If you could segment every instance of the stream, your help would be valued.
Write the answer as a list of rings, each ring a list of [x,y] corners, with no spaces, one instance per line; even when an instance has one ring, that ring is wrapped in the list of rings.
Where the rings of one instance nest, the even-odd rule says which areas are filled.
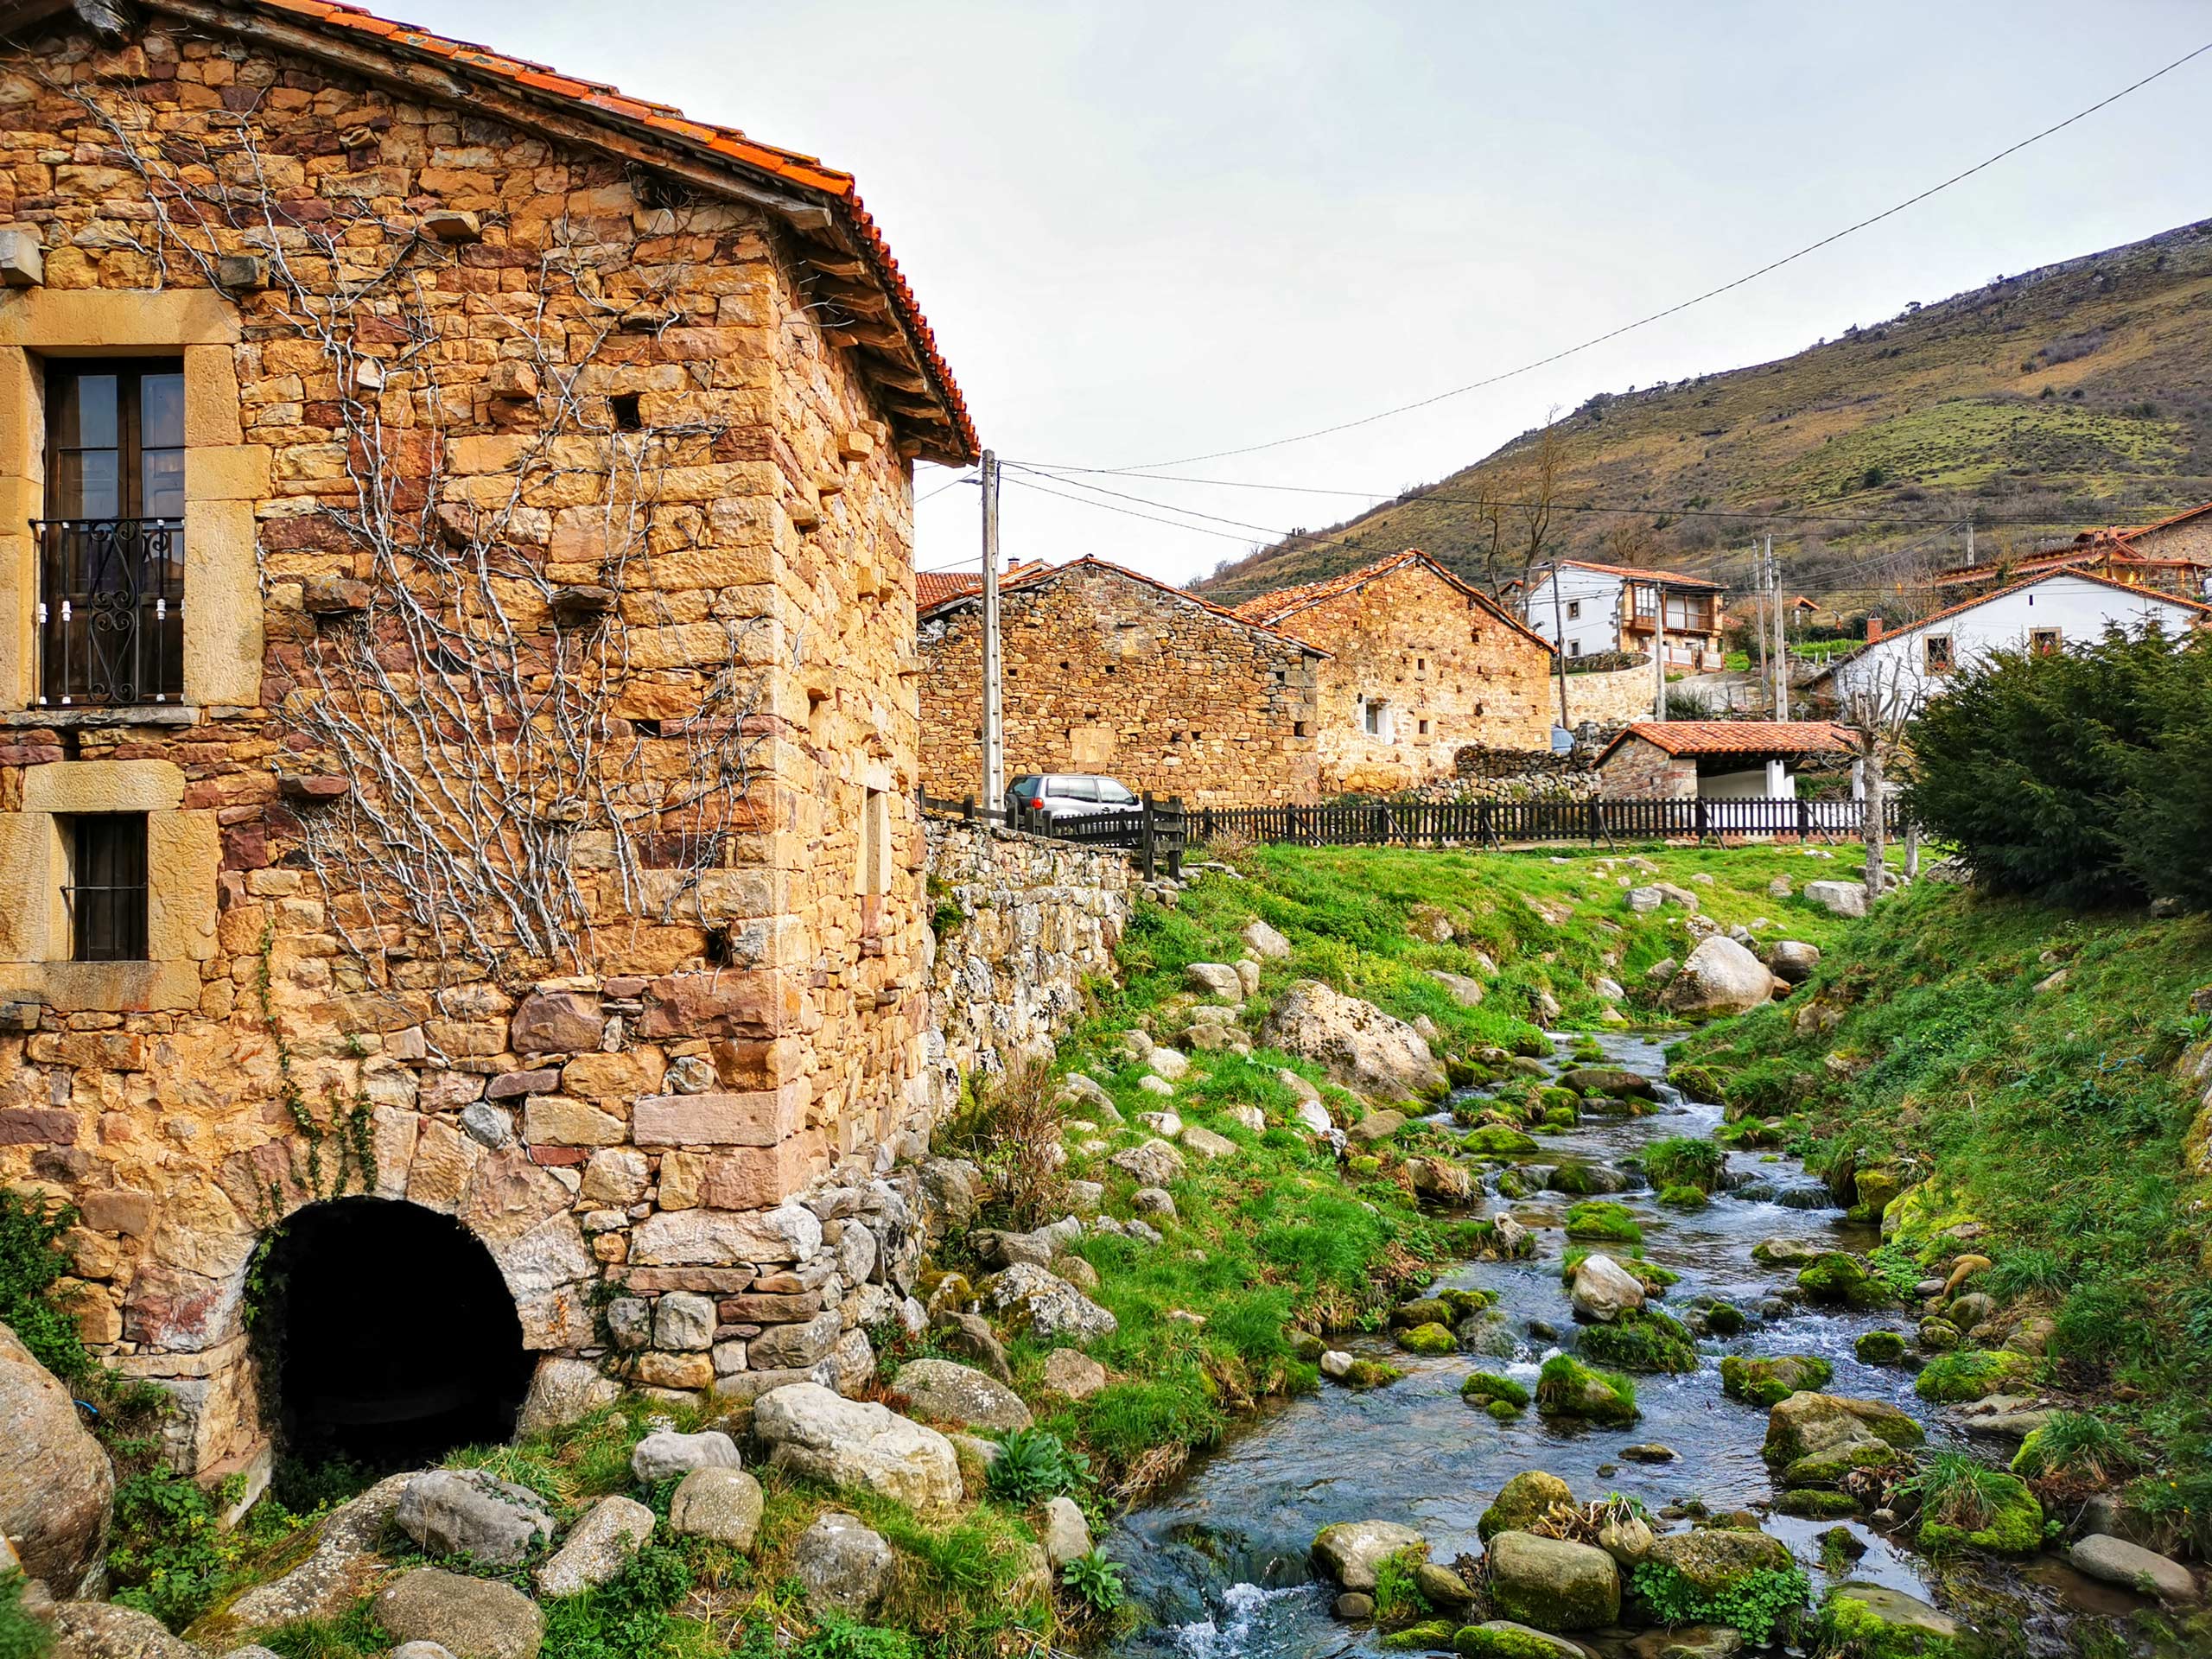
[[[1460,1263],[1438,1274],[1432,1285],[1491,1290],[1522,1345],[1511,1362],[1464,1354],[1427,1358],[1402,1352],[1382,1334],[1335,1344],[1391,1362],[1407,1375],[1365,1394],[1332,1385],[1262,1414],[1191,1465],[1176,1484],[1124,1516],[1106,1545],[1152,1622],[1122,1649],[1135,1659],[1309,1659],[1382,1652],[1375,1632],[1332,1618],[1333,1586],[1313,1582],[1307,1553],[1317,1529],[1332,1522],[1374,1518],[1408,1523],[1427,1535],[1433,1560],[1481,1554],[1477,1520],[1508,1478],[1535,1468],[1561,1476],[1582,1501],[1618,1491],[1656,1510],[1697,1497],[1715,1511],[1755,1508],[1812,1576],[1815,1599],[1827,1585],[1815,1535],[1836,1523],[1766,1513],[1776,1493],[1760,1455],[1767,1412],[1723,1396],[1718,1365],[1724,1354],[1817,1353],[1834,1367],[1827,1392],[1889,1402],[1925,1422],[1932,1446],[1960,1439],[1912,1390],[1912,1371],[1860,1364],[1852,1345],[1872,1328],[1910,1329],[1904,1310],[1879,1314],[1790,1306],[1766,1321],[1757,1312],[1787,1275],[1752,1262],[1751,1247],[1770,1236],[1864,1252],[1878,1242],[1872,1228],[1851,1224],[1795,1158],[1739,1149],[1728,1160],[1752,1196],[1720,1193],[1701,1211],[1662,1207],[1649,1189],[1611,1195],[1634,1211],[1645,1236],[1643,1255],[1681,1275],[1659,1306],[1676,1311],[1703,1293],[1732,1301],[1751,1318],[1739,1337],[1700,1339],[1700,1369],[1686,1376],[1637,1376],[1642,1421],[1625,1429],[1547,1425],[1533,1409],[1506,1424],[1462,1402],[1459,1385],[1473,1369],[1503,1370],[1532,1390],[1543,1357],[1575,1346],[1578,1332],[1560,1273],[1568,1195],[1541,1192],[1521,1201],[1487,1200],[1537,1230],[1532,1260]],[[2068,1611],[2118,1612],[2132,1604],[2048,1561],[2020,1573],[1976,1565],[1971,1608],[1958,1605],[1958,1573],[1939,1591],[1926,1563],[1856,1520],[1847,1523],[1867,1549],[1848,1576],[1886,1584],[1982,1622],[1993,1605],[2031,1655],[2075,1653]],[[1660,1111],[1643,1117],[1587,1117],[1572,1132],[1535,1131],[1542,1149],[1525,1161],[1619,1165],[1654,1140],[1709,1134],[1722,1120],[1719,1105],[1689,1102],[1662,1083]],[[1663,1079],[1662,1049],[1640,1035],[1599,1036],[1608,1063]],[[1621,1458],[1623,1446],[1652,1441],[1675,1450],[1675,1461],[1646,1465]],[[1567,1069],[1573,1038],[1557,1037],[1554,1071]],[[1555,1329],[1556,1339],[1526,1335],[1531,1320]]]

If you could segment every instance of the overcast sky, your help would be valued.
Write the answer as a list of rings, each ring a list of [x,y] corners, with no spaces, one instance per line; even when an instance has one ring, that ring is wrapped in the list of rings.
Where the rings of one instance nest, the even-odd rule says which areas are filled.
[[[2180,0],[1993,0],[1851,5],[1675,3],[1009,3],[844,0],[833,6],[716,0],[372,0],[372,9],[652,97],[850,170],[919,296],[986,442],[1010,461],[1116,468],[1179,461],[1350,421],[1493,374],[1680,301],[1913,194],[2212,40],[2212,9]],[[2212,215],[2203,111],[2212,102],[2212,54],[1936,198],[1746,288],[1546,369],[1358,429],[1263,452],[1159,468],[1206,479],[1389,493],[1452,471],[1586,396],[1759,361],[1986,281]],[[1227,525],[1177,529],[1036,493],[1065,484],[1010,472],[1001,524],[1007,554],[1057,560],[1090,553],[1185,582],[1268,537]],[[1106,488],[1264,527],[1319,526],[1363,505],[1360,499],[1107,478]],[[976,556],[978,492],[921,467],[918,562],[938,569]]]

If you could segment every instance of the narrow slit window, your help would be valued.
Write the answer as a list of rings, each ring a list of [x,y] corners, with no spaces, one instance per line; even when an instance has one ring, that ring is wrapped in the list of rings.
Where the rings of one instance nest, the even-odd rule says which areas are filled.
[[[111,813],[67,816],[60,821],[67,863],[65,896],[70,924],[72,959],[82,962],[146,961],[148,933],[147,819],[144,814]]]
[[[616,429],[626,432],[641,431],[643,424],[640,408],[640,395],[636,393],[620,393],[611,396],[609,401],[612,418]]]

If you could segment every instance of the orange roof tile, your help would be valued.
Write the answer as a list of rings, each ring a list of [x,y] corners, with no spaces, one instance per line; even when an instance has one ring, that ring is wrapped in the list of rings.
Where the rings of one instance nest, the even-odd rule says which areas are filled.
[[[690,119],[671,106],[623,94],[611,86],[564,76],[543,65],[506,55],[329,0],[238,0],[241,8],[282,13],[288,22],[371,37],[386,52],[421,54],[435,59],[448,70],[459,68],[505,83],[510,89],[563,99],[604,124],[675,141],[772,178],[784,185],[827,196],[862,247],[929,378],[935,384],[966,460],[972,461],[980,447],[967,408],[920,308],[880,231],[861,201],[854,178],[806,155],[758,143],[737,130]]]
[[[1672,755],[1718,754],[1792,756],[1847,750],[1851,746],[1851,734],[1842,725],[1829,721],[1687,721],[1634,722],[1614,738],[1599,757],[1600,764],[1630,737],[1642,738]]]
[[[981,593],[982,579],[981,571],[941,570],[916,572],[918,613],[951,599]],[[1014,566],[1003,574],[1002,582],[1051,568],[1040,562],[1033,561]]]
[[[1417,548],[1395,555],[1340,575],[1268,593],[1235,607],[1235,613],[1244,620],[1278,628],[1294,614],[1352,591],[1368,582],[1406,567],[1419,564],[1480,605],[1485,610],[1550,652],[1552,645],[1512,614]]]
[[[1085,566],[1115,574],[1192,604],[1220,618],[1297,646],[1312,655],[1326,658],[1333,652],[1207,600],[1202,596],[1094,556],[1084,556],[1056,566],[1039,562],[1010,572],[1001,586],[1001,594],[1040,585]],[[937,608],[980,596],[981,575],[965,579],[973,585],[935,602]],[[918,601],[918,616],[933,607]]]
[[[1677,572],[1648,568],[1618,566],[1578,559],[1559,560],[1560,565],[1636,580],[1659,582],[1669,586],[1722,591],[1722,584]]]

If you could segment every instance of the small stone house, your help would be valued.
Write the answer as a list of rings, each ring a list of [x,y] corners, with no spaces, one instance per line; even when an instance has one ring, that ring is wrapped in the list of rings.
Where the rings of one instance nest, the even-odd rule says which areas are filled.
[[[1338,577],[1265,594],[1238,607],[1238,615],[1326,651],[1318,675],[1319,790],[1324,796],[1350,791],[1389,793],[1452,777],[1457,750],[1470,744],[1493,749],[1548,750],[1555,702],[1550,680],[1554,659],[1549,645],[1516,619],[1419,550],[1408,550]]]
[[[1829,721],[1647,721],[1632,723],[1615,736],[1598,757],[1604,799],[1795,800],[1797,792],[1793,768],[1808,763],[1834,766],[1847,763],[1853,753],[1849,731]]]
[[[1316,679],[1327,652],[1121,566],[1087,557],[1009,575],[1001,586],[1001,711],[1007,780],[1027,773],[1062,772],[1107,773],[1134,790],[1179,797],[1189,805],[1227,806],[1309,802],[1316,798]],[[981,771],[981,598],[980,581],[918,613],[922,660],[922,774],[931,792],[954,800],[978,793]]]
[[[923,1143],[932,1102],[917,1038],[927,989],[911,537],[912,461],[969,462],[975,435],[915,301],[847,175],[614,89],[319,0],[114,4],[0,4],[0,1180],[75,1208],[69,1295],[84,1336],[109,1363],[172,1389],[171,1456],[188,1471],[265,1467],[271,1433],[359,1428],[378,1405],[344,1397],[375,1364],[444,1363],[423,1344],[474,1274],[493,1291],[462,1336],[493,1346],[444,1402],[473,1435],[512,1421],[533,1366],[556,1360],[686,1394],[823,1365],[861,1369],[840,1307],[884,1287],[903,1199],[877,1179]],[[244,1324],[248,1261],[283,1228],[297,1332],[333,1309],[344,1319],[287,1358],[283,1400],[264,1397]],[[810,1211],[791,1200],[835,1179],[848,1197]]]

